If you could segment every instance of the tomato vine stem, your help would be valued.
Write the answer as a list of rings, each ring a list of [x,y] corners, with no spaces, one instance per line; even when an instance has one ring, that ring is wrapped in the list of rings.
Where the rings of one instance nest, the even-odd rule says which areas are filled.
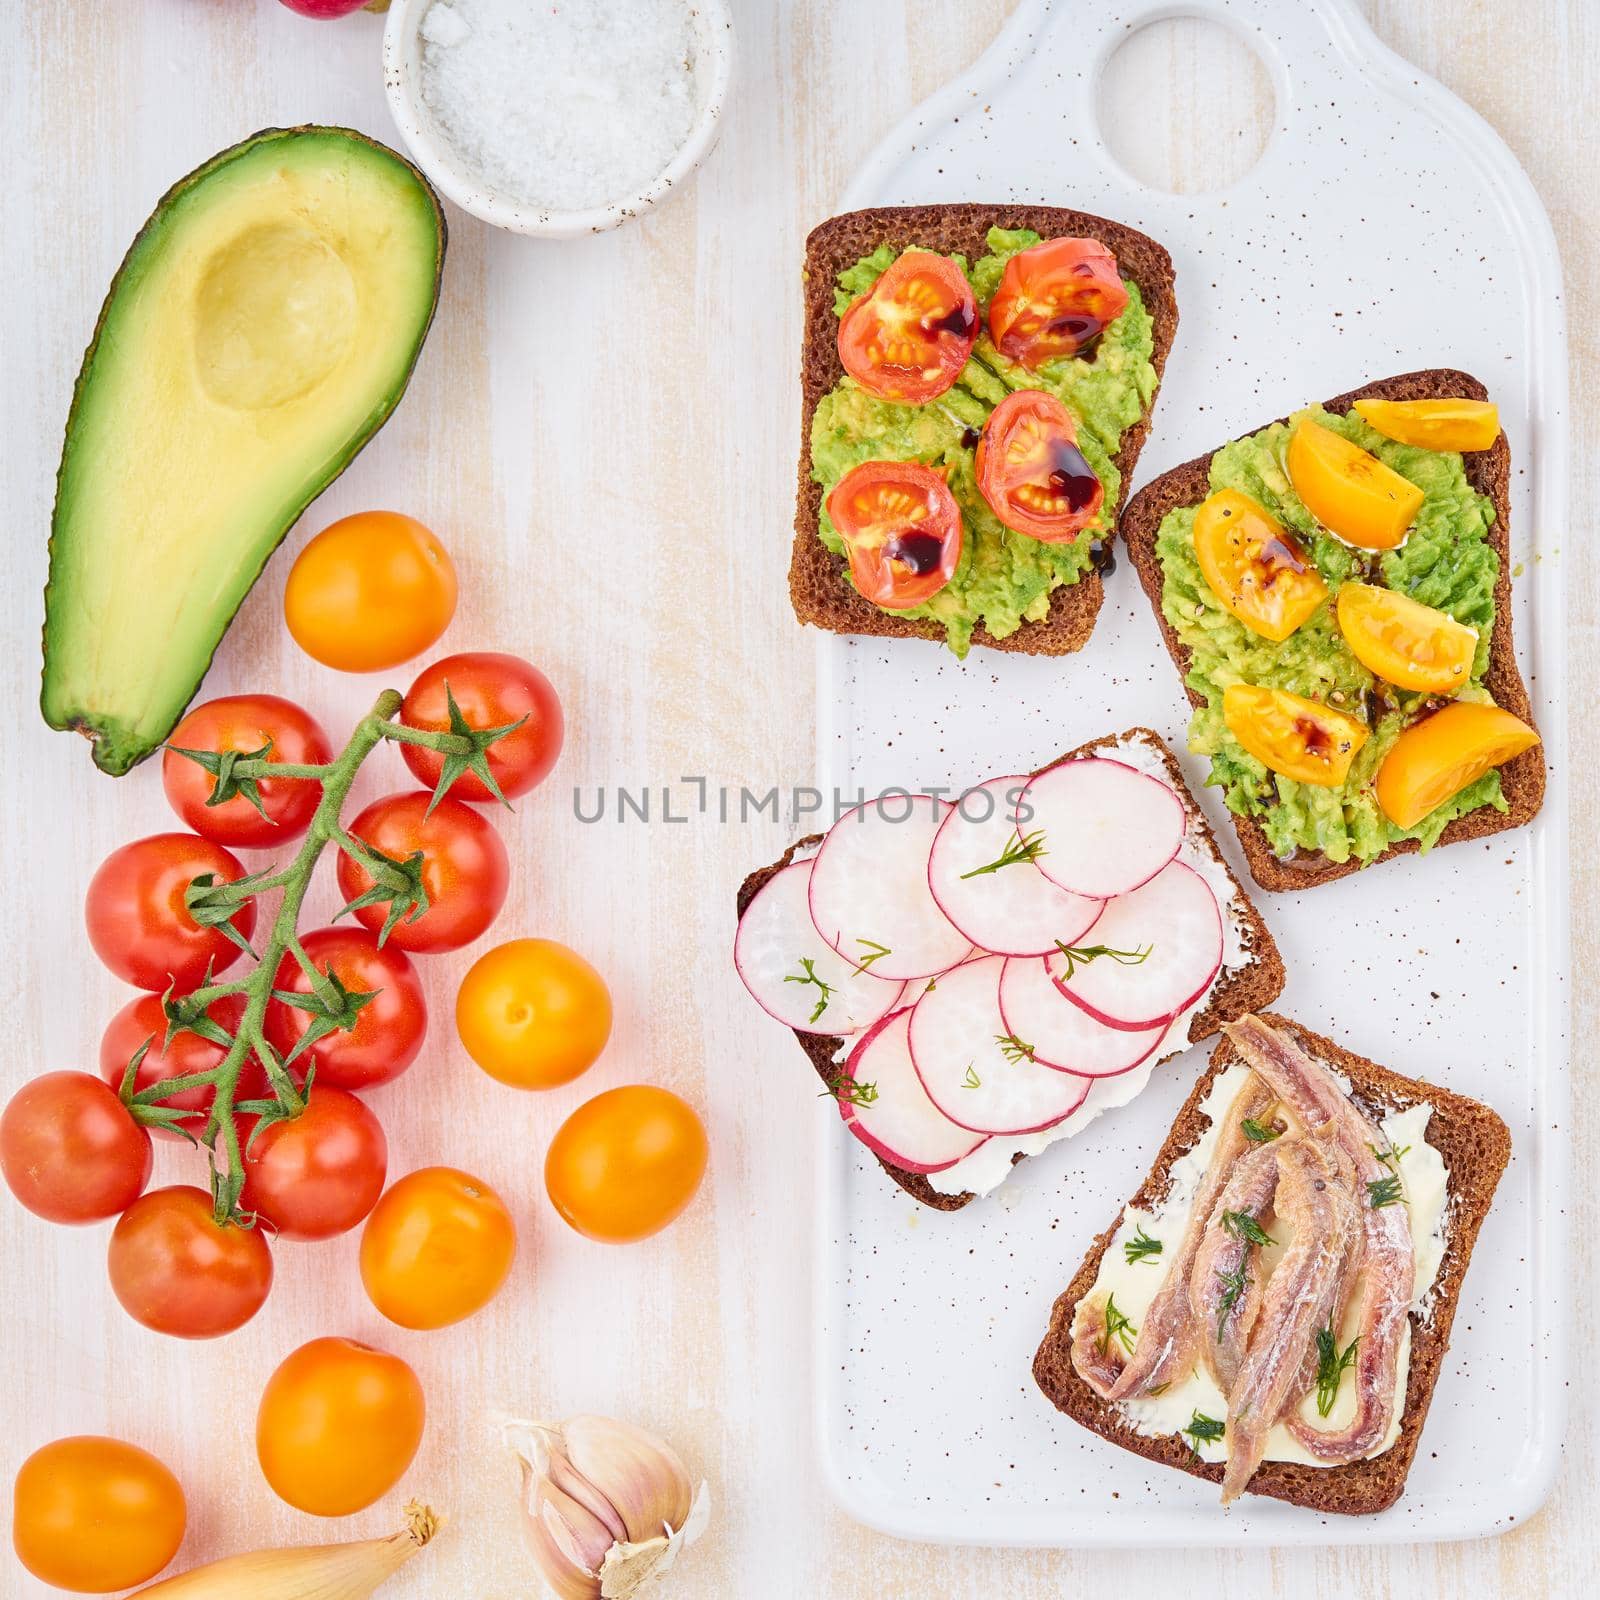
[[[245,1165],[235,1114],[243,1110],[267,1121],[292,1119],[305,1110],[307,1090],[297,1086],[287,1066],[265,1037],[265,1016],[283,958],[292,956],[311,979],[315,998],[344,1012],[336,1027],[350,1029],[361,1005],[373,997],[346,995],[313,965],[298,937],[299,918],[316,867],[328,844],[351,856],[375,881],[363,904],[408,897],[390,912],[391,922],[426,911],[426,891],[420,891],[420,857],[397,863],[349,835],[339,819],[357,774],[370,753],[384,742],[417,744],[456,759],[453,775],[441,778],[434,802],[463,770],[483,771],[487,746],[512,729],[438,732],[396,724],[403,697],[387,688],[357,725],[342,753],[323,765],[272,764],[269,752],[232,763],[231,780],[272,778],[320,782],[323,793],[293,862],[234,883],[192,884],[210,913],[236,908],[263,892],[283,891],[262,947],[249,953],[255,965],[242,977],[210,981],[181,998],[168,993],[162,1001],[169,1021],[168,1036],[188,1031],[227,1045],[225,1056],[214,1068],[164,1079],[134,1092],[137,1066],[150,1040],[128,1064],[120,1096],[140,1123],[186,1129],[164,1102],[185,1091],[208,1086],[215,1092],[199,1141],[210,1150],[214,1216],[219,1224],[253,1225],[240,1208]],[[239,1101],[239,1082],[252,1055],[264,1066],[273,1092],[271,1101]],[[206,1015],[211,1004],[229,996],[243,996],[246,1006],[232,1035]]]

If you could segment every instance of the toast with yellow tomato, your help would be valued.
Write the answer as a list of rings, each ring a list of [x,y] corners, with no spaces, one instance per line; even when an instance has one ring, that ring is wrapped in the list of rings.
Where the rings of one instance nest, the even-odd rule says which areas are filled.
[[[1253,876],[1264,889],[1302,889],[1331,881],[1398,854],[1489,835],[1530,822],[1542,803],[1546,769],[1513,646],[1509,549],[1509,448],[1482,383],[1460,371],[1437,369],[1385,379],[1270,424],[1153,480],[1129,500],[1121,524],[1129,553],[1192,702],[1189,749],[1210,759],[1210,783],[1222,789]]]

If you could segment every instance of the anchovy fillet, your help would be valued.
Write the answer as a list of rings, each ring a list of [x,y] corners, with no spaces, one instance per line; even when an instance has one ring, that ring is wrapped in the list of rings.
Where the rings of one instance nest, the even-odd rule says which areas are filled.
[[[1241,1366],[1264,1296],[1263,1276],[1256,1268],[1256,1245],[1238,1231],[1230,1231],[1225,1220],[1229,1214],[1246,1216],[1258,1225],[1271,1213],[1279,1178],[1278,1141],[1249,1151],[1238,1160],[1211,1213],[1193,1263],[1188,1300],[1200,1332],[1199,1346],[1201,1359],[1225,1395],[1230,1393]]]

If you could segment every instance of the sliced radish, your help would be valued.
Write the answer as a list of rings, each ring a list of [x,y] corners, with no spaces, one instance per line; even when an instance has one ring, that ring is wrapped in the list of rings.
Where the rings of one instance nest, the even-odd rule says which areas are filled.
[[[775,874],[751,900],[739,922],[734,949],[735,966],[748,991],[771,1017],[801,1032],[848,1036],[871,1026],[895,1007],[905,986],[859,970],[824,943],[810,917],[808,898],[812,861],[796,861]]]
[[[1093,1078],[1114,1076],[1135,1068],[1156,1052],[1169,1028],[1165,1020],[1147,1029],[1127,1030],[1108,1026],[1068,999],[1051,976],[1049,961],[1037,958],[1014,958],[1006,962],[999,988],[999,1002],[1005,1033],[1032,1044],[1038,1064]]]
[[[1024,775],[995,778],[970,791],[944,819],[930,853],[928,873],[932,893],[947,918],[974,942],[988,951],[1008,955],[1041,955],[1055,948],[1057,940],[1073,945],[1089,932],[1104,902],[1072,894],[1051,882],[1031,866],[1032,853],[1022,848],[1033,835],[1018,836],[1014,815],[1018,798],[1029,781]]]
[[[999,1008],[999,988],[1005,957],[990,956],[965,963],[944,975],[917,1002],[911,1012],[909,1043],[915,1070],[932,1103],[958,1125],[986,1134],[1020,1134],[1049,1128],[1071,1114],[1088,1092],[1090,1079],[1035,1063],[1026,1055],[1027,1040],[1010,1038]]]
[[[1169,785],[1124,763],[1099,756],[1066,761],[1034,777],[1019,797],[1015,814],[1018,833],[1043,836],[1036,864],[1047,880],[1075,894],[1102,899],[1129,893],[1154,877],[1178,854],[1188,821],[1181,800]]]
[[[986,1137],[954,1124],[930,1101],[913,1067],[908,1044],[909,1008],[892,1013],[874,1025],[853,1048],[840,1076],[858,1085],[872,1085],[871,1097],[867,1104],[839,1095],[840,1112],[847,1126],[868,1148],[896,1166],[909,1171],[925,1173],[944,1171],[983,1145]]]
[[[876,978],[904,980],[935,975],[963,959],[972,942],[944,916],[928,885],[928,861],[934,837],[952,805],[930,797],[897,795],[870,802],[844,813],[830,830],[812,864],[809,891],[810,918],[826,943],[857,967],[865,965]]]
[[[1058,953],[1045,959],[1048,971],[1065,994],[1088,1013],[1113,1029],[1143,1030],[1174,1016],[1200,999],[1215,978],[1223,957],[1222,915],[1215,896],[1203,879],[1185,863],[1173,861],[1145,886],[1109,902],[1092,932],[1091,948],[1111,953],[1077,959]],[[1131,958],[1142,950],[1150,952],[1140,961]]]

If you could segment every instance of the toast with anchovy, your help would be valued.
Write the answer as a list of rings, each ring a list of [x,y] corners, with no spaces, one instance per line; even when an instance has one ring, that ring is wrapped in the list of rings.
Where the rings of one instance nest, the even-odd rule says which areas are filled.
[[[947,631],[940,621],[907,617],[869,602],[849,582],[846,561],[823,545],[818,527],[825,489],[812,475],[812,424],[819,403],[845,376],[838,352],[839,319],[834,300],[838,275],[883,245],[965,255],[970,262],[984,255],[989,228],[1030,229],[1046,240],[1062,236],[1094,238],[1113,253],[1122,276],[1135,282],[1152,323],[1151,363],[1159,381],[1179,322],[1171,257],[1161,245],[1137,230],[1107,219],[1060,207],[1008,204],[946,204],[866,209],[836,216],[818,225],[807,238],[803,276],[802,408],[797,507],[790,571],[790,597],[798,620],[838,633],[945,640]],[[1011,651],[1058,656],[1082,649],[1090,636],[1104,596],[1101,570],[1093,565],[1079,577],[1052,590],[1047,615],[997,639],[980,623],[973,632],[971,643]],[[1122,434],[1110,458],[1121,476],[1116,501],[1105,508],[1112,522],[1101,543],[1108,552],[1141,448],[1149,432],[1152,401]]]
[[[1376,1119],[1424,1103],[1432,1107],[1425,1138],[1443,1159],[1447,1175],[1444,1252],[1422,1314],[1412,1311],[1409,1361],[1397,1436],[1383,1452],[1345,1465],[1317,1466],[1282,1460],[1264,1460],[1248,1483],[1248,1490],[1327,1514],[1371,1514],[1391,1506],[1403,1491],[1448,1346],[1462,1284],[1477,1236],[1510,1155],[1510,1136],[1502,1119],[1484,1104],[1391,1071],[1283,1017],[1265,1013],[1260,1021],[1289,1034],[1307,1053],[1348,1080],[1355,1105]],[[1221,1484],[1224,1463],[1202,1461],[1181,1433],[1156,1434],[1137,1429],[1119,1404],[1105,1400],[1078,1374],[1071,1357],[1075,1310],[1098,1281],[1104,1256],[1124,1223],[1121,1214],[1094,1241],[1076,1275],[1056,1301],[1031,1369],[1040,1390],[1060,1412],[1110,1442],[1148,1460]],[[1243,1058],[1226,1037],[1179,1113],[1144,1182],[1127,1203],[1130,1210],[1153,1212],[1170,1192],[1175,1164],[1199,1142],[1211,1124],[1200,1108],[1218,1078]]]

